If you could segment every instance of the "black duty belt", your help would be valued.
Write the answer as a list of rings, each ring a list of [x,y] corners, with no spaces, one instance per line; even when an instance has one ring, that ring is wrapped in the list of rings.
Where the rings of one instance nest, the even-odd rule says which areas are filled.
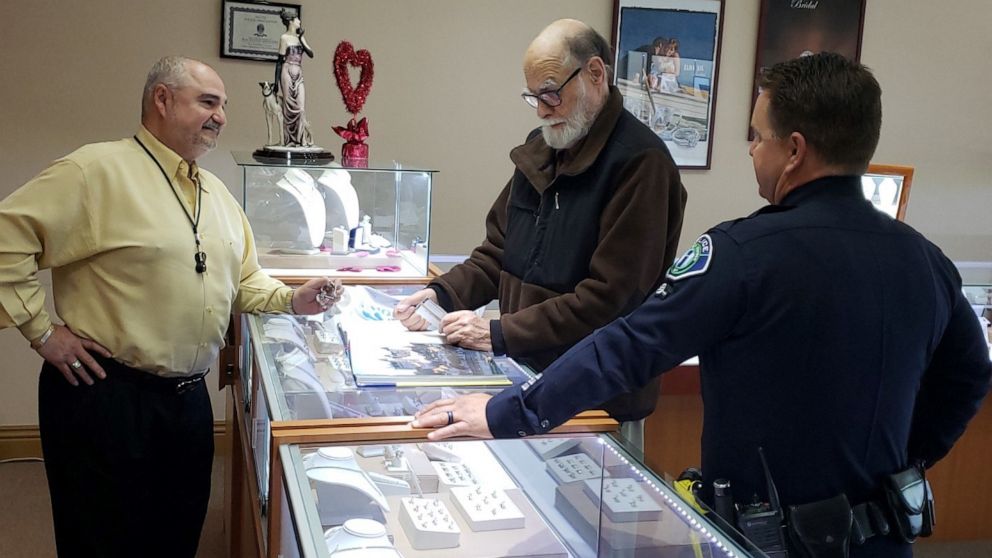
[[[873,500],[852,506],[853,519],[852,523],[851,542],[856,545],[863,545],[867,540],[877,536],[889,535],[890,527],[886,514],[885,504],[877,501]]]

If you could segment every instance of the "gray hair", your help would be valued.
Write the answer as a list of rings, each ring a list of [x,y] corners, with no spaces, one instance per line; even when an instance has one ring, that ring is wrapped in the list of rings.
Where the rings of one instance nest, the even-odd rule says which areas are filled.
[[[194,60],[181,56],[167,56],[158,60],[148,72],[143,90],[142,101],[142,119],[151,106],[154,88],[159,84],[163,84],[173,90],[186,84],[188,80],[188,74],[187,63]]]
[[[587,25],[584,30],[565,38],[565,44],[567,48],[566,65],[574,60],[579,65],[585,65],[592,57],[597,56],[601,58],[606,68],[608,82],[612,82],[613,62],[612,50],[608,42],[597,32]]]

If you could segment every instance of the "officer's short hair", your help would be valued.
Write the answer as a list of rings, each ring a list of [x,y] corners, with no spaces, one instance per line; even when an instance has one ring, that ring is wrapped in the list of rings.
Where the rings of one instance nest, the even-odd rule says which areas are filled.
[[[758,86],[768,94],[770,123],[776,135],[786,137],[793,132],[800,132],[827,165],[837,165],[864,172],[878,144],[881,122],[881,90],[877,81],[867,67],[834,53],[820,53],[779,63],[764,71],[759,77]]]

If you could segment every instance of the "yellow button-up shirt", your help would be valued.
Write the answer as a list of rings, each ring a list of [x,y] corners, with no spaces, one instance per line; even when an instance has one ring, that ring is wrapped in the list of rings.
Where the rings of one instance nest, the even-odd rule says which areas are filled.
[[[292,295],[291,289],[260,271],[249,222],[235,199],[215,175],[189,164],[141,127],[137,135],[171,179],[170,185],[154,161],[133,138],[84,146],[58,161],[0,203],[0,327],[17,326],[27,340],[39,338],[51,324],[36,271],[51,267],[55,308],[68,327],[108,348],[116,359],[132,367],[171,377],[200,372],[213,364],[222,345],[232,308],[242,312],[284,312]],[[196,176],[202,181],[201,215],[198,228],[208,265],[205,273],[196,273],[194,258],[196,250],[191,223],[183,211],[195,217]],[[182,208],[173,191],[184,201]]]

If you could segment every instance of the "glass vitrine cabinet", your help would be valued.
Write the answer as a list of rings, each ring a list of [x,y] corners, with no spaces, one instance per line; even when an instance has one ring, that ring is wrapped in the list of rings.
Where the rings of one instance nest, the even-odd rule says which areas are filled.
[[[372,278],[399,279],[423,278],[428,275],[431,195],[434,169],[391,162],[371,165],[366,168],[346,168],[336,163],[313,164],[261,161],[246,152],[234,152],[233,156],[241,172],[243,206],[253,232],[260,265],[270,275],[280,277],[308,277],[328,275],[350,276],[365,280]]]
[[[250,490],[251,514],[256,524],[258,544],[262,549],[271,549],[269,542],[274,527],[272,491],[278,489],[280,446],[298,442],[317,443],[342,433],[357,438],[367,435],[423,440],[427,432],[413,430],[407,425],[417,410],[435,400],[470,393],[499,391],[503,386],[452,387],[445,385],[421,385],[413,387],[359,387],[350,371],[350,362],[342,339],[333,335],[333,315],[327,313],[317,316],[265,315],[241,315],[241,375],[234,381],[233,422],[238,422],[239,440],[243,447],[232,455],[243,462]],[[613,431],[618,424],[601,411],[584,413],[563,427],[566,431]],[[523,383],[534,376],[530,370],[505,357],[494,357],[493,362],[511,383]],[[399,293],[418,287],[397,287],[379,287]]]
[[[336,558],[357,556],[482,558],[511,557],[686,557],[725,558],[763,555],[747,542],[725,533],[708,519],[710,515],[684,501],[664,480],[648,470],[607,435],[576,434],[519,440],[459,441],[432,443],[397,442],[312,444],[290,444],[279,447],[284,466],[283,489],[278,496],[280,511],[278,556]]]

